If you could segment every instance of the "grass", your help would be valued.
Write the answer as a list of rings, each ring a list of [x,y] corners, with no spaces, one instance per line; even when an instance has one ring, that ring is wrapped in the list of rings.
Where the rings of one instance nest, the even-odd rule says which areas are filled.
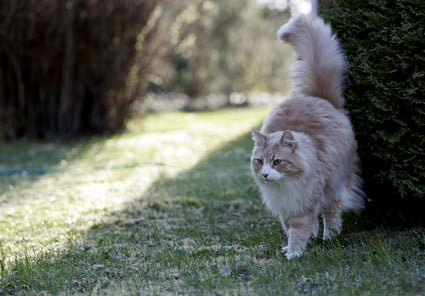
[[[329,242],[313,240],[305,257],[288,262],[279,251],[285,237],[278,222],[264,208],[249,174],[248,166],[251,147],[250,129],[258,126],[267,113],[267,109],[237,109],[197,113],[174,112],[154,114],[128,122],[128,132],[115,136],[101,137],[75,142],[36,143],[32,142],[0,143],[0,263],[1,271],[0,294],[31,295],[37,294],[50,295],[88,294],[95,295],[161,295],[165,294],[250,295],[297,295],[301,294],[338,295],[419,295],[425,293],[425,230],[420,228],[399,232],[384,230],[363,231],[357,226],[355,217],[346,226],[350,231]]]

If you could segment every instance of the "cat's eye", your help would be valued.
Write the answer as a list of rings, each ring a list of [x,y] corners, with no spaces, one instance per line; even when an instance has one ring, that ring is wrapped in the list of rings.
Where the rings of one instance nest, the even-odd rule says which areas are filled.
[[[261,159],[256,159],[254,160],[256,164],[261,165],[263,165],[263,160]]]
[[[279,159],[275,159],[273,162],[273,165],[277,166],[282,164],[283,160]]]

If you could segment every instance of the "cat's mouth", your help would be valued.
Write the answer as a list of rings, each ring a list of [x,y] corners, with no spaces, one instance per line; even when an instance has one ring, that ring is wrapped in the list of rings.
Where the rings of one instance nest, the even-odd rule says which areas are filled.
[[[266,183],[274,183],[280,180],[281,179],[270,179],[262,178],[262,181]]]

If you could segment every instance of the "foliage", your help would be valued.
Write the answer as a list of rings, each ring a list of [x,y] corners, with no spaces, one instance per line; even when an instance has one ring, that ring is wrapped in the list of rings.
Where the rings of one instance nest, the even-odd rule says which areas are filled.
[[[423,50],[425,46],[425,2],[421,0],[380,0],[368,1],[339,0],[335,1],[324,1],[322,13],[335,29],[347,54],[349,69],[346,96],[348,107],[356,130],[363,167],[363,172],[370,198],[376,202],[375,208],[391,206],[397,213],[405,204],[406,197],[412,201],[412,210],[419,208],[413,201],[423,199],[425,192],[425,152],[424,119],[425,95],[425,56]]]
[[[160,11],[157,5],[160,0],[141,1],[137,0],[124,1],[116,0],[69,0],[65,1],[39,0],[5,0],[0,3],[0,137],[11,139],[27,136],[34,138],[68,137],[86,133],[115,131],[122,128],[128,112],[128,105],[141,95],[147,80],[151,61],[159,45],[154,33]]]
[[[370,232],[353,230],[331,241],[313,240],[304,258],[288,262],[280,252],[285,237],[278,220],[265,209],[248,168],[252,144],[250,129],[258,126],[269,110],[263,109],[239,109],[192,113],[177,112],[152,114],[129,121],[127,132],[117,135],[100,137],[73,142],[26,142],[2,143],[0,177],[0,295],[11,295],[264,295],[422,295],[424,290],[425,247],[425,229],[396,232],[377,230]]]
[[[162,86],[161,90],[186,92],[195,98],[203,94],[260,91],[287,91],[289,80],[286,66],[292,57],[292,52],[276,40],[275,33],[279,25],[285,21],[287,14],[280,15],[269,10],[260,8],[254,0],[229,1],[225,0],[210,1],[206,0],[186,0],[176,7],[174,20],[169,31],[170,45],[173,49],[170,56],[168,81]]]

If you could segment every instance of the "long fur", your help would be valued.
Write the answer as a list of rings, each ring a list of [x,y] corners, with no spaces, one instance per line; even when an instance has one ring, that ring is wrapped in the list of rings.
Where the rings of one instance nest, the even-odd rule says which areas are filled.
[[[291,19],[288,23],[281,27],[277,33],[278,38],[292,45],[300,58],[295,64],[292,72],[293,76],[295,92],[307,96],[312,96],[326,99],[330,102],[337,108],[343,108],[344,104],[344,99],[342,95],[343,87],[343,74],[346,67],[345,58],[339,45],[337,38],[332,34],[331,27],[323,22],[319,17],[303,16],[299,16]]]
[[[300,58],[295,64],[293,77],[295,86],[293,96],[273,110],[263,124],[260,132],[252,133],[255,144],[252,156],[251,169],[262,194],[262,199],[271,212],[280,218],[283,227],[288,236],[288,246],[284,248],[288,259],[300,256],[306,247],[309,237],[317,235],[317,216],[322,215],[324,219],[323,237],[327,239],[341,231],[342,223],[341,214],[345,211],[360,211],[364,205],[364,195],[361,189],[362,182],[359,173],[357,146],[350,120],[344,107],[344,98],[342,94],[345,65],[345,58],[337,40],[329,25],[325,24],[322,19],[312,15],[294,17],[277,31],[279,38],[293,46]]]

